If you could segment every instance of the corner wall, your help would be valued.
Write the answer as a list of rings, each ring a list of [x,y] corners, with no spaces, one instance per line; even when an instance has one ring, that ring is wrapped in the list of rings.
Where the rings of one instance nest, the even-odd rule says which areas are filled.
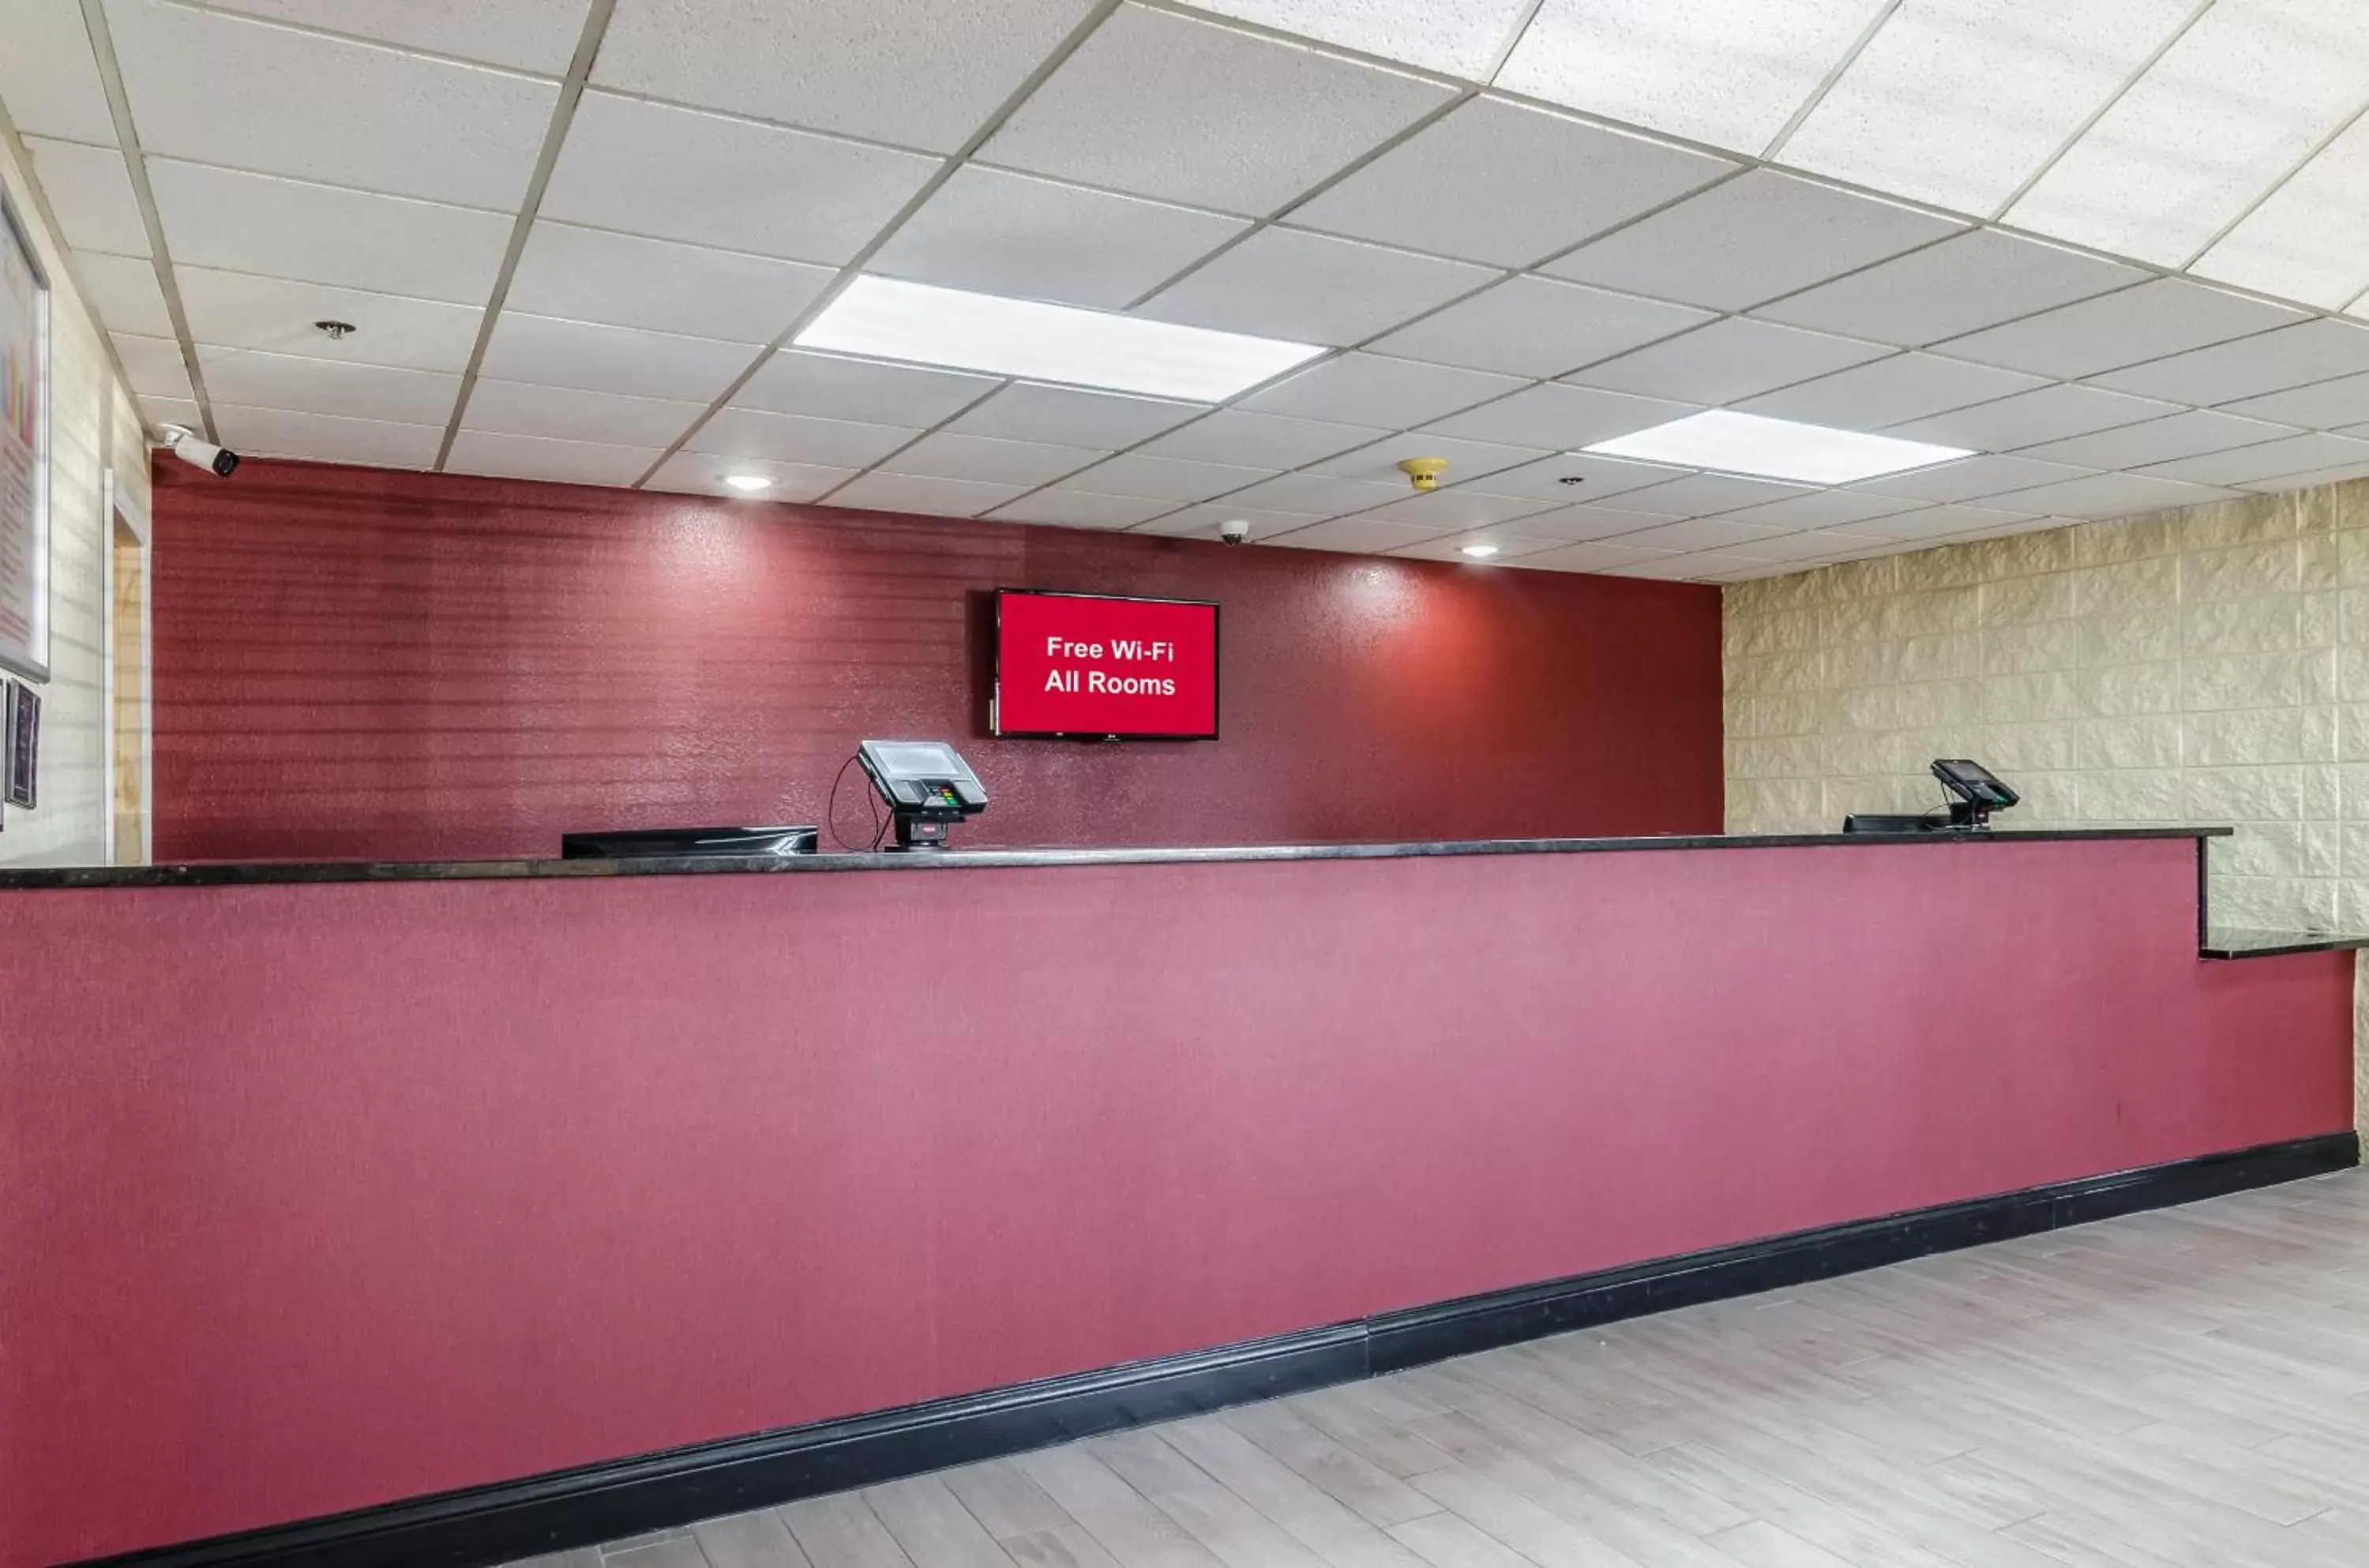
[[[102,863],[109,809],[107,604],[111,579],[106,475],[111,464],[120,485],[143,504],[150,486],[144,428],[99,329],[77,294],[12,135],[0,130],[0,182],[27,227],[52,284],[52,679],[40,688],[43,702],[38,808],[0,807],[0,864],[79,864]]]

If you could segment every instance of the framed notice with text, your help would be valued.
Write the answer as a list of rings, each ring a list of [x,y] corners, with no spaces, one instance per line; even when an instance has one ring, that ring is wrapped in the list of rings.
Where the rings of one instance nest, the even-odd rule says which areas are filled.
[[[38,806],[37,786],[40,704],[40,694],[25,682],[6,681],[5,704],[0,704],[0,722],[5,722],[5,775],[0,782],[7,804],[29,809]]]
[[[51,290],[16,206],[0,190],[0,665],[40,681],[49,678],[50,593]]]

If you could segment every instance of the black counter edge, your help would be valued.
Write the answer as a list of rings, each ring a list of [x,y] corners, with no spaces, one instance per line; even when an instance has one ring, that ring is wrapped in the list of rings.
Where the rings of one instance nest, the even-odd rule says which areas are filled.
[[[0,870],[0,892],[46,890],[337,883],[981,869],[1204,863],[1343,860],[1828,846],[1866,848],[2149,839],[2205,839],[2230,835],[2227,826],[2010,830],[1894,834],[1700,835],[1282,845],[958,851],[897,853],[858,853],[759,858],[523,859],[431,862],[299,862],[190,863],[137,866],[56,867]]]
[[[1406,1310],[1270,1338],[619,1460],[189,1543],[86,1561],[85,1568],[474,1568],[613,1539],[1426,1364],[1440,1359],[1691,1304],[1751,1294],[2032,1233],[2335,1172],[2359,1163],[2359,1139],[2348,1131],[2158,1164],[1809,1230]]]

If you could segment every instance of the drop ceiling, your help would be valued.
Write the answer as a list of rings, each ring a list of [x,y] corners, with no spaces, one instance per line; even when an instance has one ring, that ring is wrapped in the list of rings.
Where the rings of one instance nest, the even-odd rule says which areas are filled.
[[[144,409],[256,454],[715,495],[727,473],[770,477],[772,498],[1205,538],[1236,517],[1264,544],[1449,559],[1484,542],[1501,565],[1721,582],[1930,544],[2369,474],[2369,34],[2351,0],[0,0],[0,103]],[[1116,395],[790,348],[842,288],[864,273],[1322,345],[1321,360],[1220,405]],[[1963,461],[1829,489],[1578,453],[1577,450],[1715,406],[1974,450]],[[1441,490],[1415,496],[1394,465],[1415,455],[1452,461]]]

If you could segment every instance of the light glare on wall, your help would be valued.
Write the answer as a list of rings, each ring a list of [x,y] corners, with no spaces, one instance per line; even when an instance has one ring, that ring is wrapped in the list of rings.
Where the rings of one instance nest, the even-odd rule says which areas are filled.
[[[795,346],[1129,393],[1207,401],[1223,400],[1317,356],[1322,348],[1070,307],[868,276],[856,279],[795,340]]]
[[[1711,410],[1585,448],[1588,452],[1812,484],[1843,484],[1969,456],[1970,451],[1723,410]]]

